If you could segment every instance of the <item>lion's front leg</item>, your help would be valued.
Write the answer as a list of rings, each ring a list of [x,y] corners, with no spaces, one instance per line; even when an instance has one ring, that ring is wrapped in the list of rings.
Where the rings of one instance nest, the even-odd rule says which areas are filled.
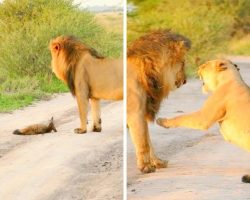
[[[141,172],[146,173],[154,172],[155,170],[155,166],[151,164],[150,157],[150,145],[148,139],[148,129],[147,122],[143,115],[140,115],[140,113],[136,113],[134,114],[128,114],[128,121],[129,131],[133,142],[135,147],[137,159],[137,166],[140,170]]]
[[[148,134],[148,138],[150,143],[150,156],[151,164],[157,168],[157,169],[162,168],[166,168],[168,164],[168,161],[164,160],[161,159],[157,157],[154,151],[154,149],[152,145],[152,143],[149,136],[149,132]]]
[[[101,116],[100,109],[100,104],[99,100],[95,99],[92,98],[90,101],[91,107],[92,121],[93,119],[92,131],[95,132],[101,132],[102,129],[101,124],[101,119],[100,114]]]
[[[77,102],[79,111],[80,118],[80,122],[81,124],[80,128],[77,128],[73,131],[78,134],[83,134],[87,132],[87,119],[88,103],[88,93],[84,91],[87,91],[88,90],[83,90],[78,93],[76,93]]]

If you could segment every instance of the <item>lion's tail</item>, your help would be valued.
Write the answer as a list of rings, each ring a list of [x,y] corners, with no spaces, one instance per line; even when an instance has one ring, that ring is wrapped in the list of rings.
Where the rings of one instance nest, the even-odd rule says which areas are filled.
[[[13,134],[18,135],[22,135],[22,133],[19,129],[15,129],[17,130],[13,131]]]
[[[250,183],[250,175],[244,175],[242,178],[242,182],[246,183]]]

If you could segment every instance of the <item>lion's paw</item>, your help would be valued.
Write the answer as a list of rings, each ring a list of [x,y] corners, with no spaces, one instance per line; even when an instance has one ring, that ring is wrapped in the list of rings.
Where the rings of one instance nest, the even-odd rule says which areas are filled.
[[[94,125],[92,131],[95,132],[101,132],[102,128],[100,127],[98,127]]]
[[[154,158],[152,161],[152,163],[157,169],[162,168],[166,168],[168,165],[168,161],[159,159],[160,158]]]
[[[76,128],[75,130],[74,128],[74,133],[79,134],[83,134],[87,132],[87,131],[80,128]]]
[[[140,171],[143,173],[150,173],[155,172],[156,169],[155,166],[154,166],[150,164],[145,164],[144,166],[140,168]]]

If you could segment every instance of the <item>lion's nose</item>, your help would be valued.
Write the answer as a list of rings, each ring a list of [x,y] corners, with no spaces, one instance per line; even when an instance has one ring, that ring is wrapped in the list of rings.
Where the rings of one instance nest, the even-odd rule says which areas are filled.
[[[186,84],[187,80],[186,82],[186,78],[183,82],[183,84]]]

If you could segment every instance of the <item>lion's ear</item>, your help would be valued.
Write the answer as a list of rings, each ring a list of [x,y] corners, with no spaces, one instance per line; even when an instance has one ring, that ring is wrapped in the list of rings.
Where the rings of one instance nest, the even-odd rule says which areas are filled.
[[[191,49],[191,41],[187,39],[183,40],[178,42],[178,43],[180,47],[185,49],[187,51]]]
[[[58,51],[60,51],[61,47],[59,43],[53,43],[52,46],[53,50]]]
[[[227,68],[226,64],[222,62],[221,62],[217,65],[216,66],[216,71],[218,71],[218,72],[226,70]]]

